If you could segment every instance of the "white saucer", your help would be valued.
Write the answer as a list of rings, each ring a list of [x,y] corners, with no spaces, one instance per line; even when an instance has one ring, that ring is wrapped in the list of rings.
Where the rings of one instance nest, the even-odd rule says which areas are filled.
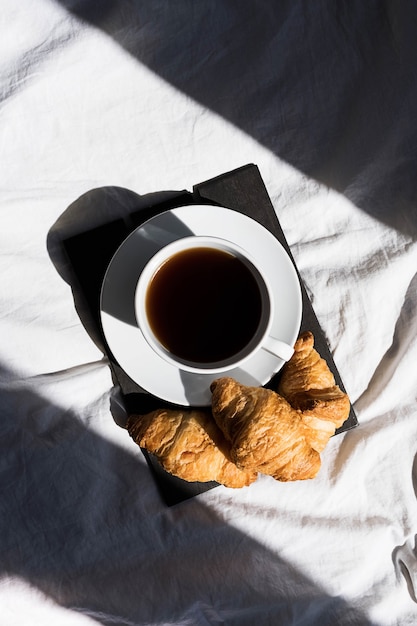
[[[204,205],[191,205],[169,210],[150,219],[131,233],[118,249],[110,262],[102,286],[100,305],[101,322],[107,342],[116,360],[123,369],[141,388],[166,401],[181,405],[206,406],[211,404],[210,383],[220,375],[195,374],[181,370],[163,360],[148,344],[137,325],[135,311],[135,292],[138,279],[146,263],[160,248],[175,240],[192,235],[206,235],[225,238],[237,244],[248,251],[268,278],[275,298],[275,314],[271,331],[274,336],[291,345],[296,341],[301,323],[302,307],[301,288],[294,265],[283,247],[270,232],[254,220],[238,212],[221,207]],[[283,360],[262,349],[239,367],[226,372],[221,376],[230,376],[247,385],[264,385],[284,364]]]

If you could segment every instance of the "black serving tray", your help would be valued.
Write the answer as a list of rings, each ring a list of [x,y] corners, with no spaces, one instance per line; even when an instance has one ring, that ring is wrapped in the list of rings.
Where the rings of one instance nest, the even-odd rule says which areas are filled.
[[[73,293],[78,313],[88,332],[108,359],[114,383],[120,390],[119,397],[127,414],[144,413],[162,406],[172,406],[144,391],[125,373],[114,358],[102,332],[99,311],[100,292],[105,272],[114,253],[128,235],[149,218],[169,209],[184,205],[200,204],[217,205],[238,211],[256,220],[271,232],[285,248],[296,267],[295,263],[258,168],[255,164],[250,164],[195,185],[192,191],[162,192],[138,198],[138,202],[132,201],[135,194],[129,195],[129,200],[118,218],[110,210],[108,221],[102,217],[100,225],[87,228],[67,237],[62,242],[71,267]],[[189,483],[172,476],[163,470],[154,457],[143,450],[164,501],[171,506],[217,486],[216,482],[204,483]],[[300,332],[310,330],[314,333],[316,349],[327,362],[340,388],[344,391],[344,386],[300,276],[299,275],[302,292],[303,312]],[[107,204],[112,198],[112,188],[107,188],[99,194],[88,194],[78,200],[78,215],[83,216],[83,202],[88,204],[90,210],[96,196],[96,204],[106,197]],[[358,423],[352,407],[348,419],[336,433],[340,433],[355,427]],[[278,373],[267,386],[277,385]]]

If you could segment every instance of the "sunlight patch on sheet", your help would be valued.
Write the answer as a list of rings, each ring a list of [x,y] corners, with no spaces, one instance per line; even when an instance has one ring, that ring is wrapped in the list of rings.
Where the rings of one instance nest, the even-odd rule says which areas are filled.
[[[26,626],[45,624],[58,624],[62,626],[74,626],[74,610],[64,608],[55,602],[50,596],[43,593],[29,583],[17,576],[10,578],[5,576],[0,579],[1,624]],[[80,626],[97,626],[97,621],[77,611],[76,624]]]

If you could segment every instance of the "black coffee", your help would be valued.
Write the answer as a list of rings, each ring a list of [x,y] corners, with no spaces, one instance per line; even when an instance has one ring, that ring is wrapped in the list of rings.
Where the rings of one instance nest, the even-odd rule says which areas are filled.
[[[236,354],[246,346],[254,335],[260,322],[262,305],[260,289],[255,278],[249,268],[238,258],[224,251],[212,248],[202,247],[186,250],[175,254],[158,269],[148,287],[146,299],[146,311],[150,325],[159,342],[170,352],[183,360],[207,364],[227,359]]]

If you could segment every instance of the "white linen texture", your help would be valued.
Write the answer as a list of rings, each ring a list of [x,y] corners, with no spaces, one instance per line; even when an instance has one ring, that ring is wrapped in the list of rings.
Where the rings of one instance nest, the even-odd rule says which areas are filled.
[[[408,626],[417,623],[417,406],[417,134],[416,5],[410,1],[341,1],[159,0],[3,0],[0,13],[0,148],[1,152],[0,227],[0,625],[236,626],[317,625]],[[67,261],[59,256],[52,229],[76,200],[93,189],[112,188],[113,199],[63,223],[68,236],[123,214],[125,195],[182,190],[251,162],[257,164],[360,424],[357,428],[332,438],[322,456],[322,467],[315,480],[283,484],[264,476],[240,491],[219,487],[170,508],[163,501],[141,451],[117,424],[111,409],[117,394],[106,359],[81,322],[66,277]]]

